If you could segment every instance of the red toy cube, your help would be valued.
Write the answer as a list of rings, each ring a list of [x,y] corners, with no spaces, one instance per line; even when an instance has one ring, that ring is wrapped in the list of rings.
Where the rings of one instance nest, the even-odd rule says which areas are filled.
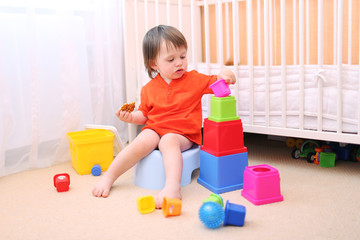
[[[244,147],[243,130],[241,119],[237,120],[229,121],[217,122],[206,119],[204,120],[203,137],[203,145],[201,149],[206,152],[217,157],[227,155],[236,154],[246,152],[248,148]]]
[[[60,173],[62,174],[56,174],[54,177],[54,185],[56,188],[58,192],[62,192],[70,190],[69,189],[70,182],[70,178],[69,174],[65,173]]]

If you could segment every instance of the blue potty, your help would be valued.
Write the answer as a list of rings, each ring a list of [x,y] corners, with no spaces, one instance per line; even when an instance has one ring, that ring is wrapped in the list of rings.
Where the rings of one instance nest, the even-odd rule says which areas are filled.
[[[165,173],[162,156],[159,150],[155,150],[138,162],[135,167],[134,184],[142,188],[154,190],[160,190],[164,187],[165,183]],[[190,184],[192,172],[196,169],[200,167],[200,148],[198,145],[194,145],[193,147],[183,152],[182,151],[183,163],[183,168],[181,184],[182,187]]]

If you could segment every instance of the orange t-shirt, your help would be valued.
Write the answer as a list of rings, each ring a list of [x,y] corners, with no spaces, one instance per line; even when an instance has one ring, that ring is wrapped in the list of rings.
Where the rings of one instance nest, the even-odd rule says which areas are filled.
[[[194,70],[184,74],[181,78],[172,80],[169,84],[158,75],[144,86],[141,91],[141,103],[138,109],[148,118],[143,129],[151,129],[155,131],[161,136],[165,135],[167,133],[175,133],[183,135],[200,146],[201,142],[202,112],[201,98],[204,94],[213,93],[213,91],[208,87],[217,80],[217,76],[215,75],[210,76],[199,73]]]

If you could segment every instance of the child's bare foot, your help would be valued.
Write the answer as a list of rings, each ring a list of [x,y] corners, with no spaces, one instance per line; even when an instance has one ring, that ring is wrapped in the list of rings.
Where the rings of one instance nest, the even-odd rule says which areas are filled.
[[[92,191],[92,194],[97,197],[104,197],[104,198],[108,197],[111,187],[113,183],[113,181],[105,175],[104,175],[97,184]]]
[[[163,198],[165,197],[169,198],[182,199],[181,191],[181,187],[179,186],[173,187],[175,186],[165,186],[159,193],[155,198],[155,205],[156,209],[160,209],[162,208]]]

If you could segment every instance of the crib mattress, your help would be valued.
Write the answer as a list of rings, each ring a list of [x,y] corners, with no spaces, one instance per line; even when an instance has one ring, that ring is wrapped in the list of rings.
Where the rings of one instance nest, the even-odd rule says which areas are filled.
[[[299,66],[287,66],[285,84],[282,83],[281,72],[281,66],[272,66],[269,75],[269,81],[267,86],[265,78],[265,69],[262,65],[254,67],[254,75],[252,89],[249,77],[249,68],[246,66],[239,66],[237,86],[231,86],[232,95],[238,95],[237,103],[238,113],[244,124],[249,124],[253,125],[299,129],[301,124],[301,111],[300,102],[303,101],[303,129],[317,130],[319,125],[318,118],[323,122],[320,126],[322,131],[327,131],[336,132],[338,128],[338,96],[340,92],[341,106],[341,124],[342,132],[356,133],[358,129],[359,115],[359,67],[346,65],[342,67],[341,91],[338,91],[338,73],[337,66],[325,66],[321,69],[316,66],[304,66],[304,88],[303,95],[300,89],[300,70]],[[211,64],[210,69],[204,65],[199,65],[198,70],[203,73],[216,74],[219,72],[219,67]],[[204,118],[209,115],[208,108],[208,101],[204,101]],[[282,112],[283,94],[285,94],[286,99],[285,104],[286,110]],[[253,110],[251,114],[251,94],[253,94]],[[285,116],[285,121],[283,124],[283,113]],[[268,112],[265,110],[268,104]]]

